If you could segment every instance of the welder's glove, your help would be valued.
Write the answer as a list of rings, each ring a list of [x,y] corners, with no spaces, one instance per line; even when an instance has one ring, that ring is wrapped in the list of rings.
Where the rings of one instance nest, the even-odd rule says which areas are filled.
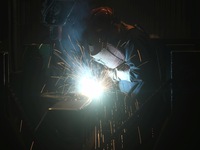
[[[123,64],[119,66],[116,68],[116,75],[119,80],[125,80],[131,82],[130,77],[130,68],[127,64]]]
[[[111,81],[118,82],[119,80],[117,76],[117,72],[116,71],[118,70],[114,69],[109,69],[108,72],[108,76],[113,80]]]
[[[123,64],[118,67],[114,69],[110,69],[109,72],[109,77],[114,81],[118,81],[123,80],[131,82],[130,77],[130,68],[127,64]]]

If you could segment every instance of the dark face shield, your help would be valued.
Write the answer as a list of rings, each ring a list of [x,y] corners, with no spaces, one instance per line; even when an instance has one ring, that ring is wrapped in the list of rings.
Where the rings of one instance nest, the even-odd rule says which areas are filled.
[[[90,50],[91,55],[95,55],[96,54],[100,51],[102,50],[100,49],[106,48],[108,39],[106,38],[110,37],[108,35],[103,33],[104,31],[100,29],[96,29],[96,31],[93,30],[89,31],[87,35],[86,36],[86,40],[89,47],[89,52]]]

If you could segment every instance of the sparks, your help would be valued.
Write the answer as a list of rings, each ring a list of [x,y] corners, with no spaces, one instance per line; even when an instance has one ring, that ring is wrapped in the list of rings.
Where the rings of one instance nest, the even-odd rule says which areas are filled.
[[[88,57],[83,46],[78,45],[79,51],[75,50],[76,51],[64,50],[62,52],[55,49],[54,50],[54,59],[56,59],[56,64],[48,63],[54,68],[53,72],[54,73],[50,75],[50,78],[49,83],[47,82],[43,88],[41,93],[48,93],[52,92],[56,93],[60,93],[67,96],[70,93],[75,93],[83,95],[89,98],[95,99],[100,98],[102,93],[108,90],[113,84],[112,80],[110,79],[108,75],[108,71],[101,65],[100,65]],[[49,88],[54,91],[51,91],[47,88]],[[53,81],[54,85],[52,87],[52,83]],[[50,86],[47,85],[51,83]]]

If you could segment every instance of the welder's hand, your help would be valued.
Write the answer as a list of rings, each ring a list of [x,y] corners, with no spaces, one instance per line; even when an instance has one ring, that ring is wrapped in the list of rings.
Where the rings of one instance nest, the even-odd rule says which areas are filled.
[[[115,69],[116,71],[117,79],[118,77],[121,81],[122,80],[130,81],[130,68],[127,64],[123,64],[121,65]]]
[[[117,72],[116,71],[118,70],[114,69],[109,69],[108,72],[108,76],[113,80],[111,81],[118,82],[119,80],[119,78],[117,76]]]

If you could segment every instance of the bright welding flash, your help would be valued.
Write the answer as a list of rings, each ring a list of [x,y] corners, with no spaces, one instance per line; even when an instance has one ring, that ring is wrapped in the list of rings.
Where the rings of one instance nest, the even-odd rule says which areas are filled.
[[[82,94],[90,98],[99,98],[103,92],[104,88],[101,84],[101,83],[96,80],[92,78],[89,78],[85,77],[81,79],[79,86],[81,94]]]

